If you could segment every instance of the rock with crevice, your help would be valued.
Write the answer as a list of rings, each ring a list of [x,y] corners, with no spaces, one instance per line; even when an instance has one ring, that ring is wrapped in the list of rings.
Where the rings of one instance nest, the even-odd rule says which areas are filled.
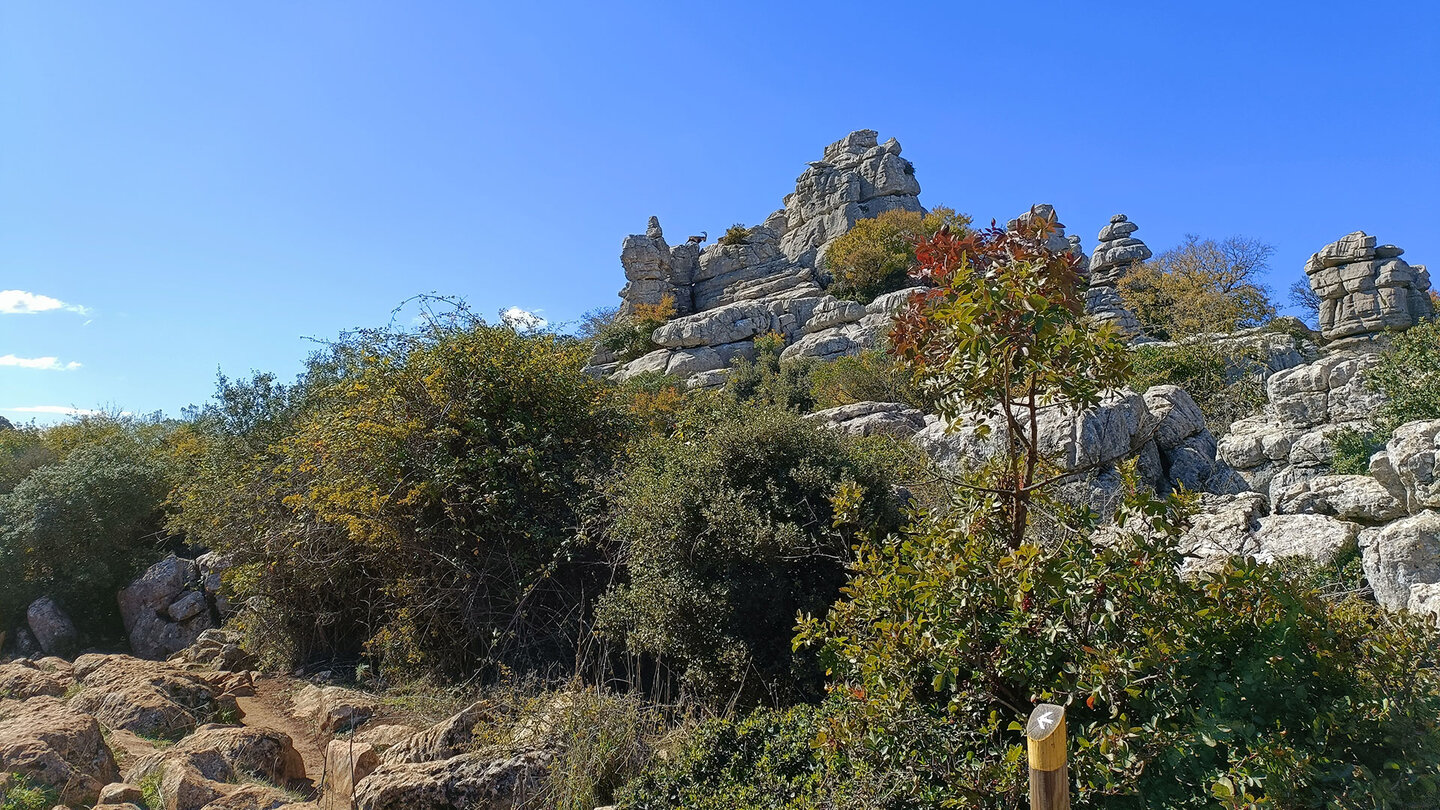
[[[232,718],[240,716],[234,694],[230,694],[212,677],[167,664],[120,655],[87,654],[75,659],[75,676],[80,688],[71,705],[96,717],[109,728],[119,728],[147,738],[175,738],[189,733],[199,725],[220,718]]]
[[[1408,609],[1440,616],[1440,577],[1440,511],[1424,510],[1414,515],[1399,519],[1379,528],[1366,531],[1360,538],[1363,570],[1377,602],[1390,609]]]
[[[205,595],[205,585],[195,561],[178,558],[172,555],[154,564],[140,577],[118,593],[118,601],[123,622],[134,654],[142,658],[161,660],[193,644],[200,634],[215,625]]]
[[[1311,289],[1320,300],[1319,319],[1322,334],[1327,341],[1362,341],[1385,332],[1402,331],[1434,315],[1429,293],[1430,279],[1424,266],[1409,264],[1400,257],[1404,251],[1396,246],[1377,244],[1378,240],[1362,231],[1355,231],[1326,246],[1310,257],[1304,267]]]
[[[35,783],[57,791],[62,802],[69,805],[88,805],[96,802],[103,786],[119,780],[120,776],[114,758],[103,737],[96,718],[73,706],[68,706],[57,697],[42,695],[23,700],[0,700],[0,770],[26,776]]]
[[[484,752],[467,753],[444,760],[413,763],[385,763],[360,781],[355,790],[355,809],[363,810],[512,810],[533,800],[544,786],[554,753],[543,750],[533,750],[498,759]]]

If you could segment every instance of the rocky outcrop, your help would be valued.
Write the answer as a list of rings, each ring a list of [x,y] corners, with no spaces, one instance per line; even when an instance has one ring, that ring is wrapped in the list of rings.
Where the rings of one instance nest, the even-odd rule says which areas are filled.
[[[218,718],[240,716],[235,698],[214,676],[186,671],[171,665],[120,655],[87,654],[75,659],[74,671],[80,690],[70,702],[73,707],[94,716],[108,728],[123,729],[147,738],[174,737],[189,733],[198,726]]]
[[[37,662],[21,658],[0,665],[0,698],[22,700],[42,695],[57,697],[65,695],[74,684],[73,668],[61,659],[47,658]]]
[[[627,282],[620,294],[622,299],[622,312],[629,313],[638,305],[659,305],[668,297],[674,304],[677,314],[687,314],[693,310],[691,287],[698,265],[699,244],[690,242],[672,247],[667,244],[658,218],[651,216],[645,234],[628,235],[622,244],[621,259]]]
[[[472,810],[508,810],[521,806],[534,797],[544,784],[553,755],[545,751],[529,751],[497,760],[490,754],[482,752],[465,754],[439,761],[382,765],[356,785],[354,806],[359,810],[452,810],[457,807]]]
[[[1117,289],[1119,282],[1134,265],[1151,257],[1152,253],[1144,242],[1132,236],[1139,228],[1123,214],[1116,214],[1098,234],[1098,243],[1089,261],[1090,282],[1086,294],[1086,311],[1096,322],[1113,324],[1121,333],[1130,336],[1139,335],[1140,325],[1134,314],[1124,306]]]
[[[86,805],[96,802],[102,787],[119,779],[118,767],[102,735],[96,718],[65,704],[55,696],[36,696],[23,701],[0,699],[0,770],[26,776],[36,783],[55,790],[66,805]]]
[[[141,658],[163,659],[193,644],[202,632],[215,626],[205,594],[205,585],[196,562],[171,556],[153,565],[141,577],[119,592],[118,600],[123,622],[134,653]]]
[[[355,806],[355,789],[357,784],[376,770],[382,763],[373,745],[353,740],[330,740],[325,753],[325,767],[320,804],[322,810],[352,810]]]
[[[1365,388],[1361,372],[1375,361],[1373,354],[1338,351],[1311,363],[1275,372],[1266,381],[1267,403],[1260,413],[1233,423],[1229,433],[1219,439],[1218,457],[1239,472],[1251,489],[1265,494],[1273,503],[1299,481],[1325,474],[1331,455],[1329,437],[1345,427],[1364,429],[1368,417],[1380,403],[1381,396]]]
[[[319,730],[327,734],[352,730],[362,725],[374,715],[378,707],[377,701],[365,693],[336,686],[319,686],[311,684],[297,693],[293,699],[291,713],[294,717],[314,723]]]
[[[805,416],[807,420],[823,424],[849,435],[859,436],[888,435],[903,438],[910,438],[927,426],[925,415],[919,410],[901,403],[885,402],[860,402],[817,411]]]
[[[813,163],[797,178],[795,191],[785,198],[784,217],[785,226],[780,248],[791,262],[803,267],[821,267],[825,250],[834,239],[851,229],[858,220],[873,217],[890,210],[923,211],[918,199],[920,188],[911,163],[902,157],[900,144],[893,137],[881,145],[874,130],[859,130],[826,147],[822,159]]]
[[[1325,340],[1351,342],[1365,340],[1383,332],[1402,331],[1433,315],[1429,293],[1430,279],[1424,266],[1411,266],[1402,259],[1403,250],[1393,245],[1377,245],[1377,238],[1357,230],[1326,246],[1310,257],[1305,266],[1310,287],[1320,299],[1319,322]]]
[[[43,597],[34,601],[26,611],[27,624],[39,647],[46,655],[57,656],[66,656],[74,654],[79,638],[75,626],[69,617],[54,600],[48,597]]]
[[[655,331],[654,342],[663,348],[617,367],[613,357],[598,349],[590,367],[596,373],[612,373],[621,380],[643,373],[662,373],[688,379],[692,388],[716,385],[735,358],[754,358],[754,338],[772,332],[783,335],[789,357],[831,358],[855,353],[876,344],[888,327],[895,300],[865,307],[824,295],[822,279],[823,255],[832,241],[852,228],[857,221],[891,210],[921,211],[913,166],[900,156],[900,145],[893,139],[880,145],[876,132],[862,129],[835,143],[797,179],[795,192],[786,197],[784,209],[774,213],[762,224],[702,248],[697,238],[673,248],[666,242],[658,221],[652,216],[646,233],[625,237],[621,258],[628,284],[622,292],[622,312],[673,297],[678,318]],[[806,326],[819,309],[821,318],[814,325]]]

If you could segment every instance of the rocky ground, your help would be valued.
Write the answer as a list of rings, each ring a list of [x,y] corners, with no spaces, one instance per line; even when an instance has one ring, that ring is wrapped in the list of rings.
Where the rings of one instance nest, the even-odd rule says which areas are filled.
[[[56,657],[14,659],[0,665],[0,770],[7,785],[31,784],[49,789],[65,807],[106,810],[400,810],[407,808],[512,808],[540,789],[553,753],[534,723],[508,731],[509,745],[477,745],[476,732],[495,721],[479,702],[434,725],[419,724],[365,692],[253,672],[230,634],[212,629],[190,648],[162,663],[123,655],[86,654],[69,661]]]

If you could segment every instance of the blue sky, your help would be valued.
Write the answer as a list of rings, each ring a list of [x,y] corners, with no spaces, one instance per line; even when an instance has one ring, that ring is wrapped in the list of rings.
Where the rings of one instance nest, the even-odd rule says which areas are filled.
[[[916,167],[924,202],[1003,221],[1036,202],[1051,202],[1088,250],[1111,213],[1127,212],[1157,253],[1188,234],[1254,236],[1275,245],[1272,287],[1286,288],[1313,250],[1357,228],[1406,248],[1409,261],[1440,266],[1440,3],[1401,3],[658,3],[80,2],[0,0],[0,291],[0,350],[0,414],[14,420],[56,418],[32,409],[106,408],[173,413],[209,397],[218,368],[233,376],[255,368],[294,375],[313,343],[347,328],[385,324],[403,299],[429,291],[463,296],[483,314],[518,305],[560,323],[617,300],[620,241],[656,213],[672,238],[763,220],[827,143],[861,127],[899,138]]]

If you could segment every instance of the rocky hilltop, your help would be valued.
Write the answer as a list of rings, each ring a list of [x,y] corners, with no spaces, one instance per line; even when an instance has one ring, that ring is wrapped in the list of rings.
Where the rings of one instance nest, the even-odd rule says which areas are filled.
[[[1245,373],[1260,375],[1268,403],[1217,437],[1189,393],[1174,385],[1114,393],[1091,412],[1046,411],[1040,430],[1050,452],[1077,475],[1074,484],[1097,506],[1112,501],[1119,485],[1114,464],[1135,457],[1143,479],[1159,491],[1182,489],[1203,493],[1200,516],[1189,540],[1199,566],[1232,554],[1255,553],[1266,559],[1296,554],[1329,561],[1358,546],[1364,550],[1365,572],[1381,604],[1440,613],[1440,506],[1429,482],[1440,475],[1436,452],[1440,423],[1406,424],[1373,460],[1369,476],[1329,475],[1330,440],[1340,430],[1361,426],[1381,397],[1362,383],[1363,373],[1392,335],[1433,316],[1428,271],[1401,259],[1403,250],[1358,230],[1319,249],[1303,268],[1320,303],[1318,335],[1299,325],[1198,338],[1261,360]],[[781,358],[834,359],[880,345],[894,313],[918,287],[891,293],[865,305],[828,295],[823,260],[827,246],[861,219],[892,209],[922,211],[914,168],[893,138],[880,145],[876,132],[862,129],[835,143],[802,173],[784,205],[738,243],[668,247],[654,217],[646,233],[625,238],[621,259],[629,283],[621,294],[626,308],[674,296],[680,316],[654,331],[653,340],[661,348],[623,365],[603,362],[593,369],[623,379],[650,371],[685,378],[690,388],[719,386],[735,358],[754,358],[756,335],[778,333],[786,343]],[[1078,236],[1067,235],[1052,205],[1038,204],[1006,224],[1012,231],[1034,216],[1054,225],[1051,248],[1077,254],[1087,271],[1086,310],[1096,323],[1110,323],[1137,342],[1145,342],[1137,320],[1120,299],[1117,285],[1135,265],[1153,256],[1128,215],[1116,214],[1101,229],[1088,257]],[[884,433],[908,437],[940,463],[965,466],[989,458],[1004,444],[999,424],[953,424],[900,403],[867,402],[815,412],[809,418],[857,435]]]

